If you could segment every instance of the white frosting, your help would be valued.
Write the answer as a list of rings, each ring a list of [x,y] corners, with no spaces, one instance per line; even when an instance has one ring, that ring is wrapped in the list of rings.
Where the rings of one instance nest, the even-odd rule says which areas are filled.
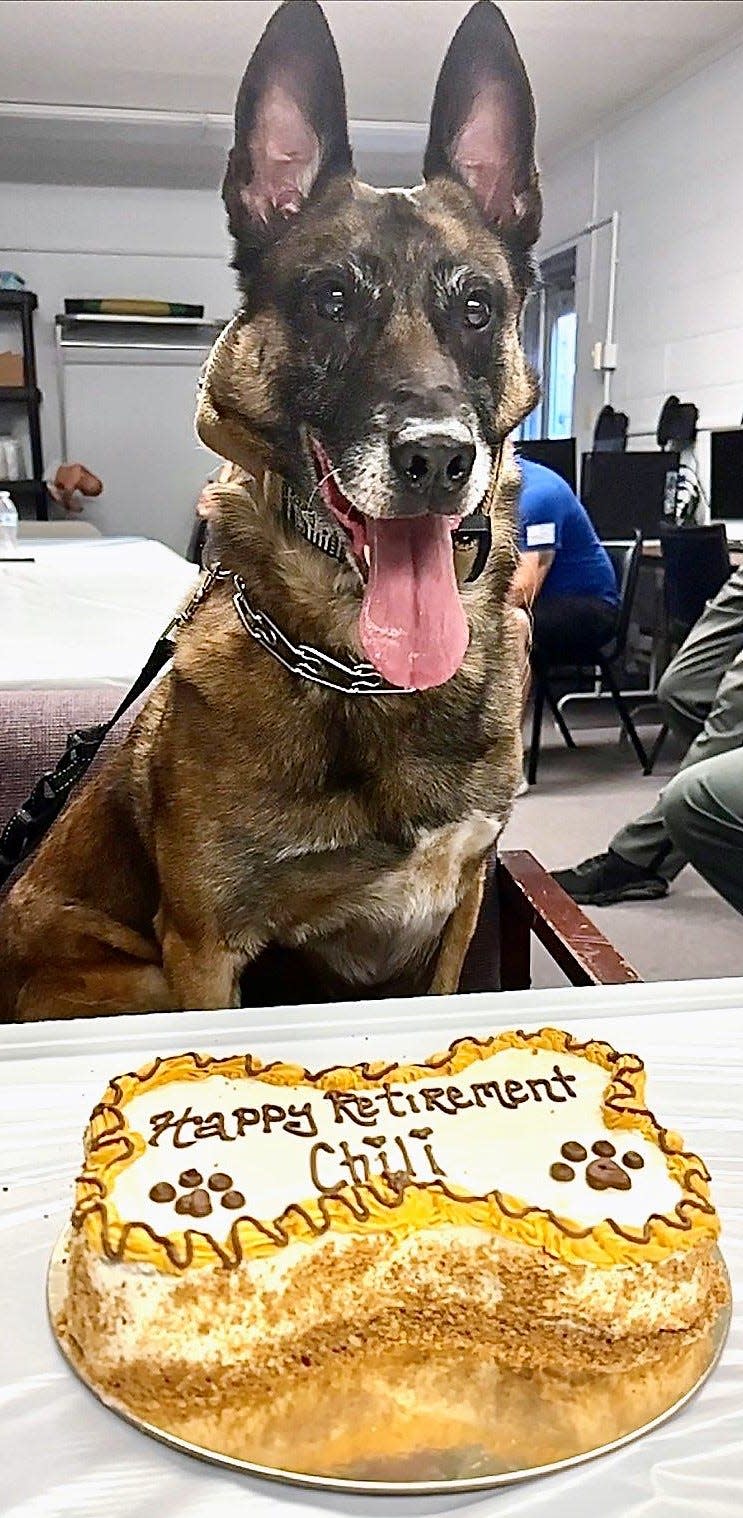
[[[322,1194],[312,1179],[327,1188],[364,1178],[363,1154],[372,1173],[406,1170],[406,1156],[415,1180],[426,1184],[440,1178],[450,1192],[479,1197],[496,1190],[586,1228],[608,1217],[620,1225],[641,1228],[651,1214],[670,1214],[682,1196],[679,1185],[669,1175],[663,1153],[638,1130],[607,1128],[602,1119],[602,1099],[611,1075],[585,1058],[543,1049],[505,1049],[451,1077],[431,1072],[415,1083],[390,1082],[390,1098],[381,1088],[331,1095],[308,1085],[284,1086],[248,1078],[232,1080],[217,1074],[195,1081],[175,1081],[135,1096],[124,1108],[129,1128],[140,1133],[147,1146],[142,1157],[119,1172],[111,1195],[122,1219],[143,1221],[161,1236],[191,1229],[225,1241],[236,1219],[245,1215],[271,1224],[291,1203],[301,1204]],[[227,1173],[245,1205],[228,1211],[219,1192],[210,1190],[211,1213],[203,1218],[175,1212],[175,1201],[189,1189],[178,1178],[189,1169],[199,1172],[205,1188],[213,1172]],[[643,1168],[628,1169],[630,1189],[593,1190],[584,1179],[595,1142],[610,1140],[619,1166],[628,1149],[642,1156]],[[587,1160],[566,1162],[559,1150],[568,1139],[581,1143],[587,1152]],[[170,1182],[177,1195],[165,1204],[149,1199],[152,1186]],[[553,1179],[549,1168],[556,1162],[571,1164],[576,1178],[567,1182]],[[218,1127],[214,1114],[221,1115],[225,1136],[197,1136],[198,1125]],[[438,1091],[449,1112],[437,1111],[430,1093]],[[429,1136],[412,1136],[429,1127]]]
[[[207,1266],[198,1272],[199,1295],[188,1307],[188,1330],[184,1332],[182,1310],[172,1306],[180,1279],[142,1264],[122,1264],[91,1254],[85,1263],[91,1284],[102,1301],[115,1300],[116,1332],[103,1336],[102,1350],[113,1362],[139,1359],[144,1344],[148,1356],[165,1364],[172,1355],[196,1365],[256,1350],[267,1339],[275,1342],[282,1334],[295,1338],[299,1330],[324,1320],[328,1304],[308,1284],[301,1297],[301,1307],[294,1296],[291,1311],[276,1318],[276,1302],[309,1260],[305,1244],[292,1243],[233,1271]],[[401,1305],[400,1275],[403,1270],[408,1292],[433,1291],[441,1284],[441,1261],[452,1249],[451,1229],[427,1229],[424,1244],[418,1236],[385,1243],[371,1268],[338,1272],[332,1308],[339,1317],[363,1321],[365,1303]],[[465,1298],[470,1303],[475,1290],[482,1310],[494,1313],[503,1292],[494,1253],[489,1271],[475,1270],[464,1279],[446,1278],[447,1302]],[[354,1254],[354,1235],[340,1235],[319,1239],[312,1256],[321,1276],[332,1274],[344,1255]],[[482,1249],[482,1233],[476,1228],[458,1228],[455,1235],[460,1260],[464,1251]],[[220,1296],[223,1311],[214,1312],[214,1292]]]

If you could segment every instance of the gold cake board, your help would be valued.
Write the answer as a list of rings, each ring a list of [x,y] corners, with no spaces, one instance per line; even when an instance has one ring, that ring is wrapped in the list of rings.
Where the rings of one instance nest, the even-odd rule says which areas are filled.
[[[49,1263],[47,1296],[50,1321],[59,1347],[74,1371],[105,1405],[146,1434],[200,1460],[272,1480],[308,1487],[378,1495],[422,1495],[483,1490],[571,1467],[619,1447],[656,1428],[685,1405],[715,1368],[727,1335],[732,1309],[725,1305],[706,1334],[682,1349],[672,1345],[660,1361],[616,1373],[583,1373],[570,1378],[534,1371],[511,1372],[496,1363],[486,1348],[412,1358],[409,1349],[372,1354],[362,1348],[309,1369],[306,1378],[286,1390],[277,1379],[275,1395],[257,1405],[178,1418],[168,1428],[154,1424],[92,1386],[65,1329],[68,1232],[62,1232]]]

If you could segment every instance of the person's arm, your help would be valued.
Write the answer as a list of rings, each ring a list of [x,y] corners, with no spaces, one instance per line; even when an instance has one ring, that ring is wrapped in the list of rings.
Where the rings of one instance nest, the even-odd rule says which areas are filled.
[[[508,599],[511,605],[530,609],[540,592],[545,579],[555,559],[555,551],[542,549],[521,552],[508,592]]]
[[[74,498],[78,492],[85,497],[94,498],[101,494],[103,487],[101,480],[83,465],[78,463],[59,465],[52,480],[48,482],[48,489],[53,499],[67,511],[73,514],[79,514],[83,508],[80,502]]]

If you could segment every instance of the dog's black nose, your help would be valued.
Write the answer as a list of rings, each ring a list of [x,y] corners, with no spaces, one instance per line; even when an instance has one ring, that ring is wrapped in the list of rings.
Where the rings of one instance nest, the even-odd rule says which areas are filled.
[[[452,495],[461,490],[470,477],[475,459],[475,448],[472,443],[451,437],[439,432],[407,439],[404,430],[390,441],[390,455],[394,469],[407,490],[428,498]]]

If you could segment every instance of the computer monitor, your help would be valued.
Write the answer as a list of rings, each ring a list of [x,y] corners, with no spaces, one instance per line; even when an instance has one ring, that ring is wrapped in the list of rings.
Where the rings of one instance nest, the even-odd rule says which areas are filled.
[[[710,432],[710,505],[712,518],[740,522],[743,518],[743,427]]]
[[[628,539],[638,527],[646,539],[658,538],[659,524],[673,514],[679,459],[678,453],[661,451],[631,451],[623,453],[587,453],[582,455],[581,484],[581,498],[591,517],[599,537],[605,541]]]
[[[576,467],[576,438],[526,440],[515,443],[516,452],[525,458],[551,469],[565,480],[575,493],[577,476]]]

